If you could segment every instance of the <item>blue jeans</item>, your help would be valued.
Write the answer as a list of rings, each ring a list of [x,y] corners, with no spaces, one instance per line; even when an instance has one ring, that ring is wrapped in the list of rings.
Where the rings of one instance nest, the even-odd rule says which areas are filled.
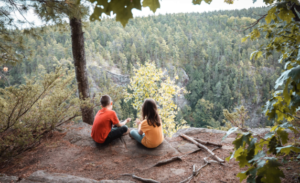
[[[146,134],[141,135],[137,132],[139,131],[135,129],[132,129],[130,132],[130,134],[134,139],[140,143],[141,143],[142,140],[145,135]]]

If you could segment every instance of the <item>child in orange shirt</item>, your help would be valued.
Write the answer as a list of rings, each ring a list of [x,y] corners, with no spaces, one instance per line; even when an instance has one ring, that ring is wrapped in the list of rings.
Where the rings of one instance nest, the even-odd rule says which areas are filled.
[[[157,107],[155,101],[152,99],[146,99],[142,107],[142,117],[143,121],[141,121],[137,119],[138,130],[134,129],[130,131],[130,136],[134,139],[148,148],[155,148],[161,144],[163,142],[164,138],[162,127],[161,119],[160,118],[157,111]]]
[[[106,95],[103,95],[100,100],[102,108],[103,109],[99,110],[95,117],[94,122],[92,128],[91,136],[94,140],[95,142],[100,143],[108,143],[120,137],[125,134],[129,134],[129,130],[125,123],[130,122],[131,118],[126,119],[124,122],[119,122],[119,120],[116,114],[112,109],[112,102],[110,96]],[[115,126],[117,126],[112,128],[113,124]]]

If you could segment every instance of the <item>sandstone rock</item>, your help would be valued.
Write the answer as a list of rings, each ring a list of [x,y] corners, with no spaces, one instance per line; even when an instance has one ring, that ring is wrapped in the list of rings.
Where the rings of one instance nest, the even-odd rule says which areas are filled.
[[[229,150],[233,150],[234,148],[234,146],[225,145],[221,147],[223,148],[221,149]]]
[[[8,176],[4,174],[1,174],[0,172],[0,183],[14,183],[18,181],[18,177],[14,176]]]
[[[133,183],[132,181],[114,180],[103,180],[99,181],[92,179],[81,177],[71,175],[60,173],[48,173],[41,170],[39,170],[30,175],[27,179],[22,180],[21,183]]]
[[[251,131],[259,135],[261,135],[267,133],[272,129],[270,128],[251,128]]]
[[[229,137],[225,139],[221,142],[224,143],[228,143],[232,144],[232,142],[236,139],[234,138],[229,138]]]
[[[179,169],[171,168],[170,171],[174,174],[178,176],[183,176],[184,175],[186,170],[184,169]]]
[[[170,155],[174,155],[178,154],[178,151],[166,140],[164,140],[162,144],[157,147],[153,149],[150,149],[145,147],[136,141],[132,139],[131,139],[128,135],[123,137],[126,143],[126,147],[125,147],[127,151],[126,154],[133,157],[140,156],[148,155],[153,156],[161,156]]]
[[[121,154],[131,157],[148,156],[157,156],[174,155],[178,154],[178,151],[166,140],[164,140],[162,144],[156,148],[152,149],[147,148],[142,145],[136,141],[132,139],[127,135],[119,139],[114,140],[113,142],[108,145],[97,144],[99,151],[103,152]]]
[[[91,179],[75,176],[66,174],[58,173],[48,173],[41,170],[38,170],[30,175],[29,177],[24,180],[21,181],[21,183],[99,183],[99,181]]]
[[[96,147],[96,145],[92,138],[91,137],[91,130],[92,126],[86,123],[82,122],[72,126],[71,130],[70,128],[69,130],[64,138],[66,140],[70,141],[70,143],[80,146],[85,146]]]
[[[174,148],[172,147],[170,143],[166,140],[159,146],[158,147],[153,149],[149,149],[140,144],[136,141],[132,139],[127,135],[115,140],[111,143],[107,145],[100,144],[96,144],[91,137],[91,126],[85,123],[80,123],[72,126],[72,128],[68,131],[66,137],[65,135],[64,139],[70,141],[70,143],[80,146],[82,146],[97,147],[101,152],[106,153],[119,153],[127,155],[131,157],[144,156],[144,155],[157,156],[164,156],[170,154],[178,154],[178,151]]]
[[[180,141],[178,142],[171,142],[171,145],[175,148],[181,153],[188,154],[186,153],[192,152],[200,148],[194,144],[190,143],[186,141]]]
[[[172,137],[175,138],[173,137],[177,137],[181,134],[192,135],[196,135],[200,133],[219,133],[226,134],[226,131],[212,129],[202,128],[198,128],[190,127],[192,128],[187,128],[178,130]]]
[[[119,180],[102,180],[98,183],[135,183],[133,181],[129,181]]]

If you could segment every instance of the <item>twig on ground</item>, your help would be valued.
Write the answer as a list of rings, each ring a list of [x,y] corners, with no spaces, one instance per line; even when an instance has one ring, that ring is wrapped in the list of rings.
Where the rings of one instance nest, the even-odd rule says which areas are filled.
[[[196,175],[194,176],[196,176],[201,172],[199,171],[210,163],[207,163],[205,164],[199,168],[196,172]]]
[[[133,174],[122,174],[122,176],[132,176],[132,178],[139,180],[146,183],[159,183],[161,182],[151,179],[147,179],[136,176]]]
[[[198,176],[199,173],[201,169],[205,167],[206,166],[211,163],[211,161],[217,162],[218,163],[217,161],[211,160],[209,161],[205,158],[204,157],[205,164],[202,166],[197,170],[195,169],[195,165],[193,165],[193,174],[187,178],[180,182],[181,183],[189,183],[193,178],[194,177]]]
[[[212,145],[220,147],[222,147],[222,144],[213,143],[211,142],[205,141],[198,139],[195,138],[196,141],[202,144],[208,145]]]
[[[207,160],[207,157],[205,157],[204,160],[206,163],[215,163],[219,164],[219,162],[214,160]]]
[[[179,183],[189,183],[195,175],[196,173],[196,169],[194,164],[193,167],[193,171],[192,175],[188,177]]]
[[[191,137],[188,136],[184,134],[180,134],[181,137],[195,144],[199,147],[204,149],[211,154],[214,159],[221,163],[222,163],[226,162],[222,159],[218,157],[218,156],[205,146],[201,144],[196,141]]]

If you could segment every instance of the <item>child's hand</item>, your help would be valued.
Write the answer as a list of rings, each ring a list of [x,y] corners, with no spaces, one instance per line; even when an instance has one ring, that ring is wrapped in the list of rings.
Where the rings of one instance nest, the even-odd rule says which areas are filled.
[[[138,126],[141,122],[140,119],[136,118],[136,121],[135,121]]]
[[[125,120],[127,124],[129,122],[131,121],[131,118],[128,118]]]

